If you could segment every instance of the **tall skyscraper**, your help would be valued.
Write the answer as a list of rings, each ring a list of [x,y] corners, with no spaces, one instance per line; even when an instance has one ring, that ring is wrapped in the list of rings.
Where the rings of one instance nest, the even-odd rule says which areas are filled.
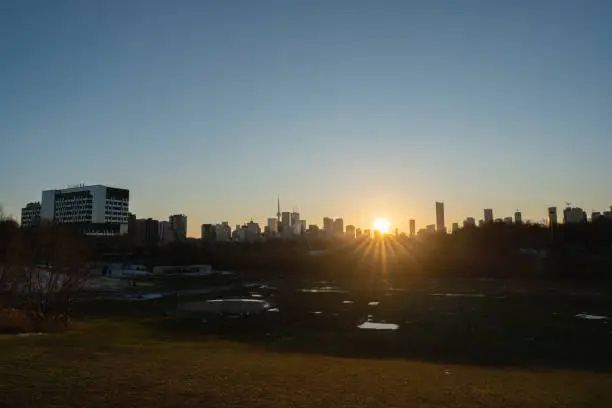
[[[182,240],[186,239],[187,229],[187,216],[183,214],[170,215],[169,220],[170,224],[176,235],[177,239],[182,239]]]
[[[356,235],[356,229],[354,225],[347,225],[346,228],[345,234],[347,238],[352,239],[354,239]]]
[[[278,233],[278,219],[276,218],[268,218],[267,225],[268,231],[268,235],[272,237],[276,236]]]
[[[282,212],[281,219],[281,225],[284,232],[290,230],[291,224],[291,216],[290,212]]]
[[[493,210],[491,209],[484,209],[484,223],[492,223],[494,219],[493,216]]]
[[[344,225],[343,220],[342,218],[338,218],[334,220],[333,225],[333,235],[338,236],[342,236],[344,233]]]
[[[333,229],[333,224],[334,222],[332,218],[326,217],[324,218],[323,219],[323,228],[327,233],[331,233]]]
[[[212,242],[216,241],[216,229],[214,225],[212,224],[202,224],[201,227],[201,237],[202,241],[208,242]]]
[[[153,247],[157,245],[160,241],[159,230],[159,221],[151,218],[146,219],[137,219],[135,222],[135,231],[132,232],[132,236],[134,237],[134,242],[136,246],[143,247]]]
[[[444,203],[440,202],[436,202],[435,204],[436,210],[436,228],[438,232],[446,232],[445,222],[444,209]]]
[[[571,208],[573,207],[566,207],[563,212],[563,222],[567,224],[580,223],[584,222],[585,216],[584,212],[581,208],[577,207]]]
[[[230,227],[228,222],[226,221],[221,222],[223,223],[215,225],[215,230],[216,240],[219,241],[223,242],[227,242],[231,240],[231,227]]]
[[[454,233],[458,231],[459,229],[459,224],[455,222],[456,223],[452,223],[452,232]]]
[[[291,226],[293,226],[300,223],[300,214],[297,212],[292,212],[290,216],[291,220]]]
[[[416,223],[414,219],[410,219],[409,222],[409,234],[412,238],[413,237],[416,235]]]
[[[549,207],[548,210],[548,224],[549,226],[553,226],[557,225],[558,220],[557,217],[557,208],[555,207]]]
[[[514,214],[514,223],[517,224],[521,224],[522,222],[522,215],[520,211],[516,211]]]

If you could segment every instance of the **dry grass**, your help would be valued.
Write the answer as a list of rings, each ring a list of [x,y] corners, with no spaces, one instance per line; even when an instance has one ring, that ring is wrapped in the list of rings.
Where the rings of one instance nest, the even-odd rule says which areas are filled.
[[[65,325],[64,321],[56,320],[52,319],[44,320],[33,319],[27,311],[19,309],[0,309],[0,334],[28,333],[41,332],[56,332],[65,330]]]
[[[612,406],[612,375],[586,372],[551,371],[528,371],[513,369],[490,369],[472,366],[455,366],[399,360],[353,359],[300,354],[266,352],[251,346],[197,336],[160,340],[142,326],[130,321],[119,322],[97,321],[69,333],[23,338],[4,336],[0,341],[0,407],[88,407],[129,406],[200,407],[204,406],[235,407],[434,407],[608,407]]]

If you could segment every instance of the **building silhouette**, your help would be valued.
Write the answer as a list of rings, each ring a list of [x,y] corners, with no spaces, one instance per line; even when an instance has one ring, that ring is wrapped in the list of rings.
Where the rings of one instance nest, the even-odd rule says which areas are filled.
[[[521,224],[522,222],[522,215],[520,211],[516,211],[514,214],[514,223],[517,224]]]
[[[20,224],[22,228],[27,228],[35,226],[40,223],[41,215],[41,206],[40,202],[33,202],[25,204],[27,205],[21,209],[21,213]]]
[[[494,220],[493,215],[493,210],[489,208],[488,209],[484,209],[484,223],[493,223]]]
[[[174,232],[176,239],[185,240],[187,236],[187,216],[183,214],[174,214],[169,217],[170,226]]]
[[[557,217],[557,208],[555,207],[549,207],[548,210],[548,224],[549,226],[553,226],[557,225],[558,220]]]
[[[444,203],[440,202],[436,202],[435,204],[436,212],[436,230],[439,232],[446,232],[445,222],[444,207]]]
[[[342,218],[336,218],[333,223],[333,235],[336,236],[342,236],[344,233],[344,223]]]
[[[410,219],[409,222],[409,233],[410,237],[414,237],[416,234],[416,223],[414,219]]]

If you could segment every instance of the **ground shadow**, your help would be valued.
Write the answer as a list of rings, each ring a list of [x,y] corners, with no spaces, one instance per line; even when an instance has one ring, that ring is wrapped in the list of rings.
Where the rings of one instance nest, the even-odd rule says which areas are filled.
[[[450,364],[471,364],[502,367],[509,366],[600,371],[612,370],[612,353],[610,332],[606,321],[583,321],[563,309],[556,300],[546,302],[541,299],[519,299],[513,302],[505,301],[501,304],[490,299],[444,299],[434,302],[430,298],[412,299],[412,308],[374,307],[363,301],[347,304],[331,309],[325,307],[325,302],[319,301],[316,311],[292,296],[293,303],[276,297],[279,311],[249,316],[227,318],[210,316],[186,317],[169,316],[154,318],[142,322],[151,330],[152,335],[174,340],[216,338],[245,343],[268,351],[309,353],[356,358],[401,358]],[[360,330],[355,326],[369,315],[376,319],[399,324],[399,329],[392,331]],[[561,311],[557,319],[541,317],[551,315],[550,308]],[[426,302],[427,308],[419,308],[419,302]]]

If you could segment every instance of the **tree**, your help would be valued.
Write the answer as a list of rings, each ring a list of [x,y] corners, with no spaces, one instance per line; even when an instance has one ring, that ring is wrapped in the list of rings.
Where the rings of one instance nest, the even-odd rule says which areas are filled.
[[[82,289],[90,276],[86,263],[88,251],[84,237],[68,227],[52,223],[44,223],[40,227],[24,230],[19,228],[11,243],[9,253],[4,264],[7,278],[5,286],[12,305],[25,309],[33,321],[44,322],[51,320],[62,321],[67,325],[71,302],[76,294]]]

